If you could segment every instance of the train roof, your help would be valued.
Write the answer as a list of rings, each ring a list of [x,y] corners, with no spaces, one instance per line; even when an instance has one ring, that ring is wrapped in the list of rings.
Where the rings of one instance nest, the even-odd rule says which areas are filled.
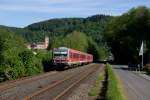
[[[52,49],[54,50],[68,50],[70,48],[64,47],[59,47],[57,48]]]

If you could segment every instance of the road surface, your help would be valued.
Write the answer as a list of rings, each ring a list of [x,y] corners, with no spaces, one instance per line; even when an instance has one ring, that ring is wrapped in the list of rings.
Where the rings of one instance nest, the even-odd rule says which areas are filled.
[[[127,96],[127,100],[150,100],[150,81],[145,79],[146,78],[144,78],[133,72],[127,70],[127,66],[119,65],[113,65],[113,69],[115,72],[120,78],[123,84],[123,87],[125,91],[125,95]]]

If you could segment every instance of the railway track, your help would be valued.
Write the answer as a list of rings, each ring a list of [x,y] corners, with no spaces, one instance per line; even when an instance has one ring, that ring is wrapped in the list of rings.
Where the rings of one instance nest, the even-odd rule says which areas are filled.
[[[76,68],[63,71],[58,73],[59,72],[48,73],[41,75],[39,75],[35,77],[31,77],[19,80],[2,83],[0,85],[0,100],[30,100],[34,99],[43,100],[49,99],[47,100],[55,100],[58,98],[62,97],[66,92],[70,91],[72,87],[79,83],[95,71],[100,65],[101,64],[90,64],[88,65],[84,65],[86,66]]]
[[[99,68],[101,67],[98,65],[96,66],[94,66],[83,72],[78,73],[74,75],[71,75],[62,80],[56,82],[56,83],[48,85],[48,86],[43,88],[40,90],[33,93],[29,95],[25,96],[23,100],[57,100],[61,98],[74,87],[78,84],[83,80],[93,73]]]
[[[56,74],[56,71],[53,72],[39,75],[35,77],[31,76],[33,77],[28,77],[16,80],[5,82],[0,84],[0,90],[1,92],[11,88],[17,87],[18,85],[23,84],[29,83],[40,80],[41,79],[48,77],[48,76]]]

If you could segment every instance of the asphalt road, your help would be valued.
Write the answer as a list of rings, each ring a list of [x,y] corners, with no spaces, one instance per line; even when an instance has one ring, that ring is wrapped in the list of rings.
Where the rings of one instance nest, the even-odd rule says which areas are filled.
[[[145,78],[142,77],[137,74],[135,74],[135,73],[128,70],[127,71],[127,66],[117,65],[113,65],[113,68],[116,74],[119,75],[120,78],[123,84],[123,87],[125,91],[125,95],[127,98],[127,100],[150,100],[150,81],[145,79]]]

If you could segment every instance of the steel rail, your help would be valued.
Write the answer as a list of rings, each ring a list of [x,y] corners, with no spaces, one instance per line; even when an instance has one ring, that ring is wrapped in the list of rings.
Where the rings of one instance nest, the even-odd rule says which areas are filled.
[[[90,72],[86,74],[74,83],[72,84],[67,88],[55,97],[51,100],[57,100],[62,97],[71,89],[76,85],[86,78],[91,74],[96,71],[97,67],[95,69]]]
[[[27,95],[27,96],[23,97],[23,100],[29,100],[34,97],[39,95],[61,84],[62,83],[72,78],[77,76],[77,74],[74,75],[72,75],[62,80],[56,82],[56,83],[51,84],[47,86],[45,88],[43,88],[29,95]],[[80,72],[80,74],[82,74],[85,75],[86,73],[90,73],[91,72],[91,70],[85,71],[85,72]],[[94,68],[95,69],[98,67]],[[92,71],[93,72],[93,71]],[[79,74],[79,73],[78,74]]]
[[[51,75],[57,74],[55,73],[57,72],[53,73],[47,73],[39,75],[34,77],[35,76],[28,77],[25,79],[20,79],[12,81],[11,81],[8,83],[2,83],[0,86],[0,92],[4,91],[11,88],[18,86],[16,85],[25,84],[31,82],[35,82],[37,80],[43,79],[50,76]]]

